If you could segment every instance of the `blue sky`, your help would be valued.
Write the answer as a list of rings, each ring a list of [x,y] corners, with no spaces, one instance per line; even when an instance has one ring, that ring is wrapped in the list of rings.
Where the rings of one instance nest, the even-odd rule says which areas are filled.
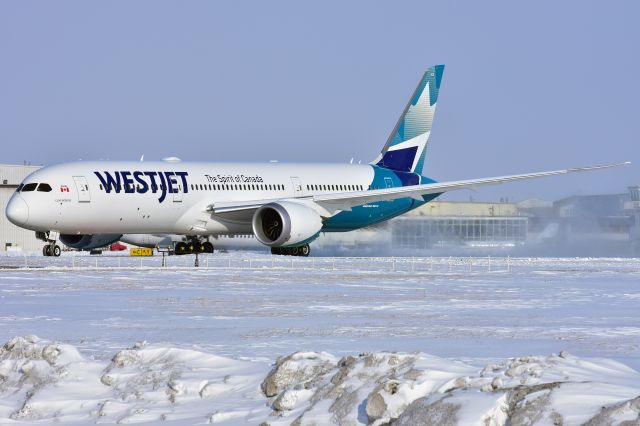
[[[437,180],[471,178],[630,160],[639,163],[622,169],[499,186],[456,197],[483,199],[538,197],[552,199],[572,194],[624,192],[629,184],[640,184],[639,168],[640,92],[638,51],[640,4],[632,1],[441,2],[168,2],[164,1],[56,2],[0,2],[0,162],[49,164],[78,159],[156,159],[171,155],[187,160],[311,161],[348,162],[350,158],[370,162],[385,142],[424,69],[433,64],[446,64],[426,165],[426,174]]]

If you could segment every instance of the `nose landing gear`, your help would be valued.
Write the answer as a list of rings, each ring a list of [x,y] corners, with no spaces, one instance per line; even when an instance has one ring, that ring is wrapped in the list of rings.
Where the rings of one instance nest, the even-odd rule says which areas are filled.
[[[43,246],[43,255],[46,256],[50,256],[59,257],[61,253],[61,247],[53,243]]]
[[[42,252],[44,256],[50,256],[59,257],[61,253],[61,248],[56,244],[56,240],[55,236],[58,234],[50,231],[44,232],[36,232],[36,238],[46,242],[43,248]]]
[[[275,255],[301,256],[305,257],[309,256],[310,252],[310,247],[307,243],[306,245],[293,247],[271,247],[271,253]]]

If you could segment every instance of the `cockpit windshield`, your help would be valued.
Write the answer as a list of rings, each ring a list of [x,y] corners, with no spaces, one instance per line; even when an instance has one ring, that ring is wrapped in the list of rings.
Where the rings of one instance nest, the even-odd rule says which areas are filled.
[[[38,183],[28,183],[24,185],[21,191],[22,192],[30,192],[36,190],[37,184]]]
[[[40,183],[37,189],[37,191],[42,192],[51,192],[52,190],[51,186],[49,184],[45,183]]]

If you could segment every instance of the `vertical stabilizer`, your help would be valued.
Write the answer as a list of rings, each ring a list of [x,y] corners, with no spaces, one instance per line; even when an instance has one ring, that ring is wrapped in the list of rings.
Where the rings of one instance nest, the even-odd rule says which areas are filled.
[[[422,173],[426,154],[426,148],[431,130],[440,86],[445,65],[437,65],[429,68],[425,73],[380,154],[373,163],[379,166],[398,171]]]

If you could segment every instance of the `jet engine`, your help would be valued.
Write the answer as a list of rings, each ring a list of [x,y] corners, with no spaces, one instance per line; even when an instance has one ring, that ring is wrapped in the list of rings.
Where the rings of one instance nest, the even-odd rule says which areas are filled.
[[[322,228],[322,221],[320,215],[311,208],[302,204],[294,202],[282,201],[267,204],[261,207],[254,213],[252,221],[253,231],[258,241],[265,245],[273,247],[292,246],[308,241],[316,237]]]
[[[107,246],[119,240],[122,234],[98,234],[94,235],[72,234],[61,234],[58,240],[67,246],[75,249],[86,250]]]

